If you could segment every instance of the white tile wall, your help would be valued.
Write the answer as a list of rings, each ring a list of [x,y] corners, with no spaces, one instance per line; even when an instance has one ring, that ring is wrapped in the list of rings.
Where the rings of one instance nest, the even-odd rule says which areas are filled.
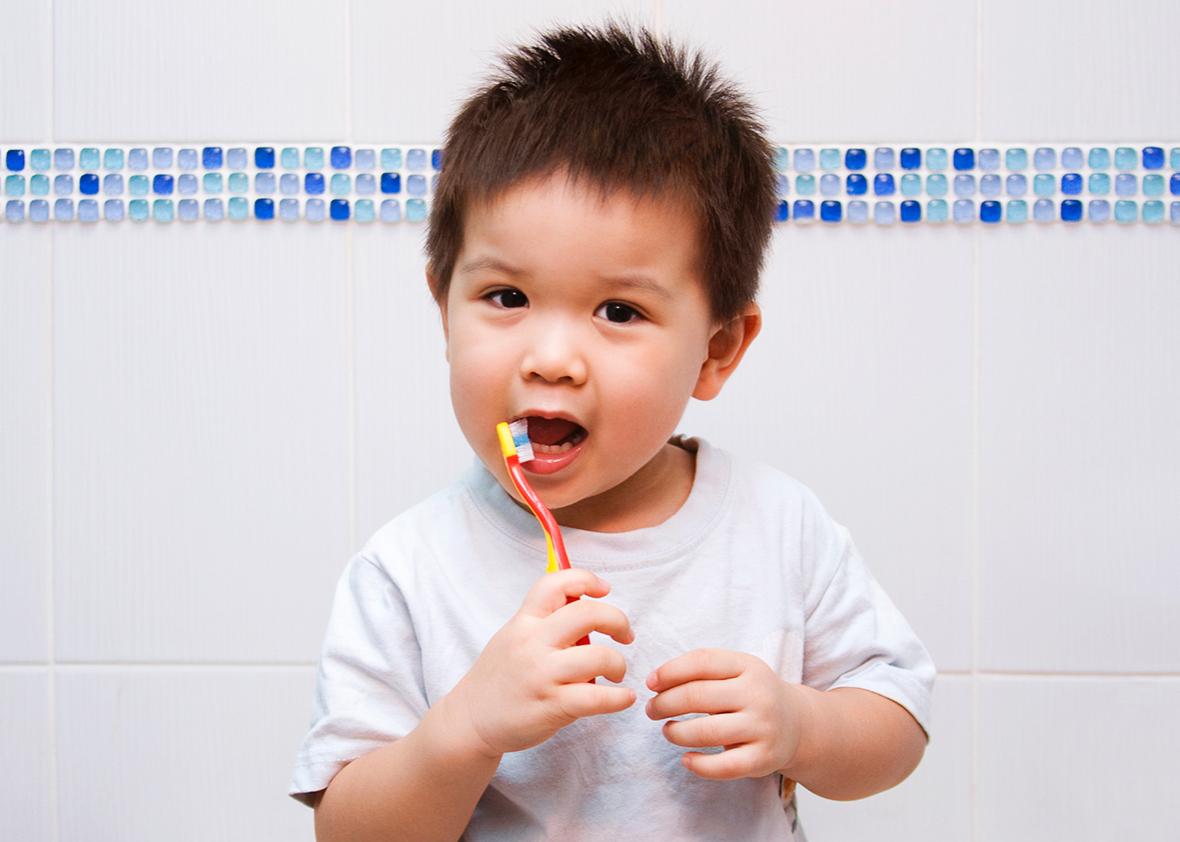
[[[0,49],[0,139],[6,142],[39,141],[51,137],[52,105],[52,54],[51,5],[45,0],[6,0],[3,9],[4,44]]]
[[[52,714],[50,687],[51,676],[47,668],[0,669],[0,756],[5,760],[0,766],[0,840],[48,840],[54,838],[55,795]]]

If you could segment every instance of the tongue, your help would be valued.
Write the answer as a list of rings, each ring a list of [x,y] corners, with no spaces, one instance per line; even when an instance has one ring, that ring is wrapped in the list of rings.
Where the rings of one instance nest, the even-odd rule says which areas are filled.
[[[528,433],[530,440],[536,443],[546,445],[556,445],[561,443],[567,438],[573,435],[579,428],[577,424],[564,419],[552,419],[530,416],[528,420]]]

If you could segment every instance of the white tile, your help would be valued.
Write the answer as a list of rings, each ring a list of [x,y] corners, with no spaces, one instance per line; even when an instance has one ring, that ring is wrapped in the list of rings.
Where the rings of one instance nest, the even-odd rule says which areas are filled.
[[[867,564],[927,646],[940,669],[964,670],[970,667],[971,610],[969,545],[973,230],[922,227],[900,230],[843,226],[804,228],[783,226],[775,230],[774,252],[762,279],[763,330],[723,393],[712,403],[691,402],[681,429],[779,467],[812,488],[834,519],[848,527]]]
[[[4,580],[0,588],[0,662],[46,661],[48,657],[47,603],[51,552],[50,543],[50,341],[51,231],[27,223],[23,225],[0,224],[0,258],[6,265],[0,276],[0,571]]]
[[[1140,842],[1168,842],[1175,839],[1180,819],[1180,802],[1175,798],[1176,758],[1180,753],[1180,730],[1176,726],[1176,712],[1180,707],[1180,680],[1126,679],[980,679],[979,694],[978,838],[982,842],[1041,842],[1048,839],[1093,840],[1125,839]]]
[[[815,840],[841,840],[870,839],[879,842],[935,842],[970,839],[971,806],[972,718],[971,680],[963,676],[940,676],[935,690],[931,740],[917,769],[896,787],[868,798],[849,802],[827,800],[799,787],[799,820],[809,838]]]
[[[388,3],[383,0],[355,0],[352,7],[353,136],[359,140],[440,141],[459,103],[467,97],[489,71],[499,51],[521,39],[531,40],[534,32],[558,23],[598,23],[611,14],[649,24],[651,0],[556,0],[541,5],[523,0],[509,0],[492,4],[471,3],[453,4]]]
[[[193,227],[126,223],[93,227],[57,226],[54,256],[54,364],[56,649],[58,660],[311,661],[318,652],[333,585],[347,558],[349,513],[349,435],[346,228],[222,223]]]
[[[0,766],[0,840],[47,840],[52,838],[52,746],[49,707],[48,673],[44,670],[22,670],[0,670],[0,756],[5,760]]]
[[[1180,136],[1180,112],[1175,107],[1175,81],[1180,71],[1180,55],[1175,47],[1175,34],[1180,25],[1180,7],[1172,0],[1138,0],[1129,4],[1078,3],[1073,0],[989,0],[981,3],[982,77],[981,100],[982,137],[1000,140],[1065,140],[1174,139]]]
[[[45,141],[51,136],[52,98],[52,55],[51,4],[42,0],[5,0],[3,10],[4,45],[0,50],[0,137],[1,145],[15,144],[22,141]]]
[[[988,232],[981,258],[980,507],[981,667],[990,671],[1180,671],[1177,549],[1180,545],[1180,435],[1180,346],[1176,345],[1175,315],[1180,309],[1180,286],[1176,282],[1180,243],[1174,232],[1140,226],[1086,229],[1085,233],[1056,226]]]
[[[306,140],[343,137],[346,129],[347,32],[345,4],[326,4],[309,0],[209,0],[196,6],[140,0],[95,3],[84,0],[54,0],[56,138],[69,141]]]
[[[356,380],[357,546],[362,545],[377,529],[396,514],[452,482],[475,458],[455,420],[449,396],[449,374],[439,313],[427,289],[421,239],[425,229],[418,225],[404,224],[379,228],[358,228],[354,237]]]
[[[706,0],[669,0],[664,6],[665,30],[707,50],[719,61],[726,75],[735,78],[765,115],[774,140],[785,143],[890,140],[946,140],[976,136],[976,0],[908,0],[886,3],[864,0],[836,3],[783,3],[770,0],[732,0],[723,4]]]
[[[254,842],[258,840],[313,840],[313,811],[285,795],[296,753],[308,725],[315,669],[309,668],[238,670],[163,668],[130,671],[73,669],[58,674],[58,784],[61,807],[61,842],[108,839],[124,842],[205,842]]]

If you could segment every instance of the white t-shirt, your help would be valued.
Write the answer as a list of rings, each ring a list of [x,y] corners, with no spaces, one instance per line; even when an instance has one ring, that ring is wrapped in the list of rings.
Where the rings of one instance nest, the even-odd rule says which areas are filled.
[[[660,723],[645,716],[647,674],[673,657],[704,646],[743,651],[764,659],[784,680],[817,688],[860,687],[888,697],[907,709],[927,733],[935,668],[927,651],[865,566],[846,529],[833,521],[809,489],[776,469],[741,461],[697,438],[676,441],[697,453],[693,487],[681,509],[659,526],[618,533],[562,529],[571,564],[594,571],[612,584],[605,601],[627,613],[636,641],[625,646],[594,632],[591,642],[620,648],[629,665],[623,684],[636,690],[638,700],[624,712],[581,718],[533,749],[505,754],[462,837],[470,841],[547,839],[804,840],[796,825],[793,798],[780,799],[780,775],[717,782],[692,775],[679,761],[686,749],[664,740]],[[547,563],[543,533],[531,514],[514,503],[477,459],[462,480],[401,514],[379,530],[348,565],[339,581],[322,651],[310,730],[298,754],[289,793],[306,804],[349,761],[411,732],[427,710],[465,675],[493,634],[509,620]]]

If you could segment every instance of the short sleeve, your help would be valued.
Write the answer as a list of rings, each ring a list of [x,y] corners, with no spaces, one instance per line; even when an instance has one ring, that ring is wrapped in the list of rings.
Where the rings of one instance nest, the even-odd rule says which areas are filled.
[[[288,794],[310,806],[313,794],[324,789],[346,763],[414,730],[429,708],[423,684],[420,648],[402,591],[381,566],[362,553],[350,560],[337,585],[318,670],[310,728],[298,752]]]
[[[832,520],[815,500],[815,509],[808,515],[815,565],[805,596],[805,630],[803,683],[820,690],[850,687],[866,689],[889,698],[907,709],[929,737],[930,705],[936,670],[930,655],[903,616],[866,567],[847,529]]]

